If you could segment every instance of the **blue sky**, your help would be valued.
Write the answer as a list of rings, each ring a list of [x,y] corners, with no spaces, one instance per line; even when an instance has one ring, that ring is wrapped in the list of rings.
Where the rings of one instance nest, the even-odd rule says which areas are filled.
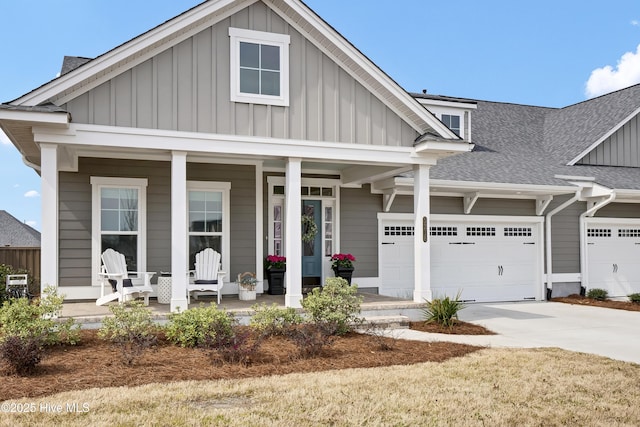
[[[419,92],[426,88],[429,93],[496,101],[555,107],[561,107],[640,82],[640,3],[635,0],[616,0],[605,2],[566,0],[540,0],[532,2],[485,0],[460,0],[453,2],[426,0],[305,0],[307,4],[409,92]],[[8,102],[54,78],[59,71],[64,55],[95,57],[186,10],[202,2],[198,0],[27,0],[15,1],[3,0],[0,22],[6,41],[0,45],[0,102]],[[39,229],[41,224],[39,175],[22,163],[18,151],[0,133],[0,208]]]

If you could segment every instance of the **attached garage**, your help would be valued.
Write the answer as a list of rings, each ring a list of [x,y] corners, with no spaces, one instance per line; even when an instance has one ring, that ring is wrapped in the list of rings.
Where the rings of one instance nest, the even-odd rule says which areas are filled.
[[[473,216],[455,215],[432,215],[430,229],[431,249],[431,288],[434,299],[446,296],[454,297],[460,292],[462,300],[476,302],[510,301],[543,299],[543,273],[543,219],[538,217]],[[380,214],[380,236],[379,245],[381,294],[406,298],[410,298],[413,291],[413,219],[411,214]]]
[[[605,289],[611,297],[621,297],[640,292],[640,219],[592,218],[588,218],[586,222],[587,245],[586,250],[586,264],[587,276],[586,281],[588,289],[598,288]]]

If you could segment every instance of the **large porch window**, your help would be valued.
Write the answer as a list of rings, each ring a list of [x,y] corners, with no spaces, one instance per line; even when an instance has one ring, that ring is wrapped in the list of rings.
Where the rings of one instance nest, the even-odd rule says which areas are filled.
[[[92,233],[93,237],[92,252],[92,271],[96,284],[101,262],[100,256],[107,249],[111,248],[123,254],[129,271],[146,271],[146,191],[147,179],[121,178],[91,177],[93,221]]]
[[[229,202],[230,183],[218,182],[197,182],[189,181],[188,185],[188,222],[189,256],[189,268],[194,269],[195,255],[203,249],[209,247],[220,253],[224,270],[228,271],[230,239]]]

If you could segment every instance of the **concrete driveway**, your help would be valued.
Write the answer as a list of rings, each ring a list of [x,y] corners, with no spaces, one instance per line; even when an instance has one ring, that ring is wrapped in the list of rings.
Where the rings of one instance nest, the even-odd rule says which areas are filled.
[[[448,341],[495,347],[533,348],[542,347],[556,347],[568,350],[599,355],[618,360],[640,363],[640,312],[634,312],[596,307],[580,306],[554,302],[519,302],[515,303],[470,304],[458,314],[461,320],[481,325],[493,331],[499,335],[489,336],[459,336],[440,334],[427,334],[410,330],[403,330],[398,337],[432,341]]]

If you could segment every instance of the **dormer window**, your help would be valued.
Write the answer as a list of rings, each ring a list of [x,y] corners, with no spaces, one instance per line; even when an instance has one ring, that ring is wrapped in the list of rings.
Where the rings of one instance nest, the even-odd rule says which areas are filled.
[[[461,123],[460,116],[457,115],[443,114],[442,113],[441,120],[451,131],[453,131],[456,135],[461,136],[460,129],[461,129],[460,124]]]
[[[289,47],[290,39],[289,35],[262,32],[235,28],[229,28],[230,37],[231,89],[231,101],[237,102],[284,106],[289,106]]]

